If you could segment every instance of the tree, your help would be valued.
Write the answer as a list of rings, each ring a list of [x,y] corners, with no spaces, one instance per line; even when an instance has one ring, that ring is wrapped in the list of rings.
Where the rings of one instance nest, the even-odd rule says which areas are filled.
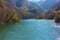
[[[15,8],[11,5],[7,4],[5,0],[0,0],[0,22],[6,23],[4,22],[10,22],[19,21],[19,17],[18,13]]]

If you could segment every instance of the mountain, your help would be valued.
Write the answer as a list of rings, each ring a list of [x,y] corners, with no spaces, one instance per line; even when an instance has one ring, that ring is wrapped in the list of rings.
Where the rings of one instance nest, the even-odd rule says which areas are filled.
[[[41,6],[47,9],[51,8],[51,7],[57,3],[57,0],[46,0]]]
[[[15,0],[9,0],[11,1],[7,1],[12,5],[14,5],[17,9],[18,12],[21,18],[22,19],[31,18],[35,18],[46,10],[42,9],[44,8],[40,6],[40,4],[32,2],[30,2],[26,0],[17,0],[13,1]],[[14,4],[11,4],[12,3]]]
[[[55,10],[56,11],[60,10],[60,2],[58,2],[58,3],[52,6],[51,9]]]
[[[50,8],[52,6],[57,3],[56,0],[48,0],[44,1],[32,2],[25,0],[8,0],[8,3],[11,5],[15,5],[14,6],[19,14],[22,20],[23,19],[28,19],[26,18],[30,19],[28,18],[35,18],[39,16],[37,15],[40,15]],[[11,3],[12,3],[13,4],[11,4]]]
[[[58,13],[59,10],[60,12],[60,2],[57,3],[50,8],[50,9],[45,12],[44,13],[44,17],[47,19],[54,19],[54,18]],[[58,16],[59,16],[59,15],[58,14]]]
[[[35,3],[35,2],[29,2],[30,1],[24,0],[21,2],[21,0],[18,0],[16,5],[20,7],[22,4],[25,8],[27,8],[27,9],[32,9],[33,8],[39,11],[41,13],[49,9],[50,8],[55,4],[57,3],[57,0],[46,0],[46,1],[39,1]],[[19,5],[20,5],[20,6]]]
[[[32,5],[36,3],[27,2],[29,1],[25,0],[17,0],[13,1],[15,0],[11,0],[7,2],[11,5],[14,5],[21,18],[22,19],[32,18],[36,18],[39,13],[40,15],[40,11],[38,14],[38,10],[36,8],[35,6],[34,8],[35,4],[34,6]],[[11,4],[12,3],[14,4]],[[35,12],[32,12],[33,11]]]
[[[19,17],[18,13],[13,5],[8,4],[5,0],[0,0],[0,23],[12,22],[19,21]]]
[[[55,15],[56,17],[56,12],[55,14],[54,10],[51,9],[47,10],[45,13],[44,11],[44,15],[43,13],[45,19],[54,19]]]

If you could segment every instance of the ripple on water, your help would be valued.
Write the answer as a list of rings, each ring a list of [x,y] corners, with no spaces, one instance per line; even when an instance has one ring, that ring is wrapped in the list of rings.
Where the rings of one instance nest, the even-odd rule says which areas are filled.
[[[0,39],[3,40],[55,40],[57,38],[57,34],[56,29],[52,26],[54,25],[51,25],[53,21],[54,20],[40,20],[30,19],[28,20],[21,20],[20,22],[13,24],[9,24],[7,28],[6,28],[2,31],[0,33]]]

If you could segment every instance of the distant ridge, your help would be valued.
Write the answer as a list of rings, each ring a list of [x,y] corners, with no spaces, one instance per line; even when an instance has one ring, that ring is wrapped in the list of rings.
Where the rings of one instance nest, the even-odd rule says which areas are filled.
[[[60,2],[59,2],[55,4],[45,12],[44,13],[44,17],[47,19],[54,19],[54,17],[55,17],[57,12],[56,11],[59,11],[60,9]],[[55,12],[54,12],[54,11],[55,11]]]
[[[8,3],[14,7],[18,13],[20,15],[21,19],[27,19],[32,18],[36,18],[40,16],[41,16],[41,14],[48,10],[50,8],[51,10],[52,7],[50,6],[53,6],[56,2],[57,4],[56,0],[48,0],[44,2],[41,2],[41,5],[40,2],[40,1],[36,3],[27,1],[28,0],[9,0],[9,2]]]

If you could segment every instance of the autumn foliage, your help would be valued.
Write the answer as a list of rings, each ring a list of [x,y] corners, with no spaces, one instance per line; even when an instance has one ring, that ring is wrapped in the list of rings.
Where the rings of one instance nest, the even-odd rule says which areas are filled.
[[[4,0],[0,0],[0,23],[13,22],[20,20],[19,19],[19,17],[18,12],[17,12],[15,7],[13,6],[15,5],[11,5],[9,4]]]
[[[56,23],[60,23],[60,10],[56,11],[55,21]]]

